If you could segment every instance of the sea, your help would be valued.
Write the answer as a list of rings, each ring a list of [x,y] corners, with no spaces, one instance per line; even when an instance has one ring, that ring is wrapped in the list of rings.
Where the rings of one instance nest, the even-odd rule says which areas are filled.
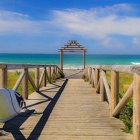
[[[12,54],[2,53],[4,54],[0,54],[0,63],[5,63],[28,64],[55,64],[59,65],[60,63],[60,54]],[[86,54],[86,65],[116,65],[139,65],[140,63],[140,55],[122,55],[98,54]],[[73,69],[82,68],[83,66],[83,55],[81,54],[64,54],[64,68],[67,69]]]

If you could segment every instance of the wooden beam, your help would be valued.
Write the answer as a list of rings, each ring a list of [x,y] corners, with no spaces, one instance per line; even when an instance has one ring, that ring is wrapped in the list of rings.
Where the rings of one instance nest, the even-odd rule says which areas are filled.
[[[41,86],[45,72],[45,70],[43,68],[40,78],[39,83],[39,87],[41,87]],[[44,86],[44,85],[43,84],[43,86]]]
[[[119,73],[114,71],[111,71],[111,103],[110,101],[111,113],[112,113],[117,104],[119,100]]]
[[[133,102],[133,140],[140,140],[140,76],[138,74],[134,74],[134,87]]]
[[[0,88],[6,88],[7,86],[7,67],[4,67],[0,69]]]
[[[24,99],[28,99],[28,68],[24,68],[24,70],[25,74],[23,79],[22,82],[23,83],[22,88],[22,94]]]
[[[74,49],[72,48],[77,49],[86,49],[84,47],[80,47],[76,46],[72,47],[73,46],[69,46],[67,47],[63,47],[60,49]]]
[[[46,86],[47,80],[46,81],[47,77],[46,72],[46,67],[44,67],[44,73],[43,84],[44,88]]]
[[[92,69],[93,68],[89,67],[89,82],[91,85],[92,77]]]
[[[92,67],[92,87],[95,87],[95,71]]]
[[[96,89],[96,93],[99,93],[100,91],[100,79],[99,79]]]
[[[31,84],[35,91],[39,91],[38,90],[31,76],[28,74],[28,78]]]
[[[110,96],[111,93],[107,79],[105,71],[102,71],[102,77],[105,89],[107,96],[108,101],[110,104],[110,100],[111,96],[110,98],[111,94]]]
[[[112,116],[116,117],[118,114],[119,116],[119,114],[130,98],[130,96],[131,98],[133,94],[133,90],[134,82],[133,82],[128,89],[121,100],[120,101],[115,108],[112,113]]]
[[[100,73],[101,77],[100,75],[100,101],[104,101],[105,99],[105,89],[102,76],[102,70]]]
[[[64,52],[81,52],[83,51],[88,52],[85,50],[78,50],[66,49],[68,50],[64,49],[66,50],[62,49],[60,50],[59,51],[59,52],[63,51]]]
[[[63,57],[64,53],[63,55],[63,50],[61,50],[60,55],[60,65],[62,72],[63,70]]]
[[[97,87],[99,79],[99,70],[97,69],[95,69],[95,87]]]
[[[20,76],[13,88],[13,90],[17,90],[20,85],[20,84],[22,81],[25,75],[25,71],[23,71],[20,75]]]
[[[49,73],[49,83],[51,83],[51,77],[52,79],[51,74],[51,67],[50,65],[48,69]]]
[[[36,68],[35,73],[35,83],[37,90],[38,92],[39,90],[39,85],[40,73],[40,69],[38,68]]]
[[[50,83],[49,75],[48,74],[49,70],[50,69],[46,68],[46,77],[47,83],[45,84]]]
[[[85,69],[85,53],[87,52],[83,51],[83,69]]]

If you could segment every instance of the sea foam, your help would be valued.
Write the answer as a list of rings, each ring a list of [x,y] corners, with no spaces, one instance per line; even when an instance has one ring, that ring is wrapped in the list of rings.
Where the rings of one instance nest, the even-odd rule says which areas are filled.
[[[130,64],[136,65],[140,65],[140,63],[138,62],[133,62]]]

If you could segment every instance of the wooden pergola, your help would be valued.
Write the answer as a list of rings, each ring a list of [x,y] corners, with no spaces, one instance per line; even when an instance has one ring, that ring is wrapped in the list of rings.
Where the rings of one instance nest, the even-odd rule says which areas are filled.
[[[82,52],[83,54],[83,68],[85,68],[85,55],[87,51],[87,49],[81,45],[75,40],[69,40],[71,41],[67,41],[69,42],[63,46],[65,47],[61,47],[59,50],[60,54],[60,65],[62,72],[63,70],[63,64],[64,56],[64,52]]]

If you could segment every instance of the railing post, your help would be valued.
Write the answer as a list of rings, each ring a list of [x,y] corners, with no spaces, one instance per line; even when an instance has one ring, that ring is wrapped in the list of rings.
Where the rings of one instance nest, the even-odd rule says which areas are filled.
[[[116,106],[119,100],[119,73],[114,71],[111,71],[111,105],[110,103],[111,111],[111,115]]]
[[[86,77],[89,78],[88,75],[88,66],[86,69]]]
[[[90,85],[92,82],[92,68],[90,66],[89,71],[89,78],[90,76],[89,81]]]
[[[133,91],[134,89],[133,96],[133,140],[140,140],[140,76],[138,74],[134,74],[134,84]]]
[[[100,74],[98,69],[95,69],[95,87],[97,87],[99,79],[99,74]]]
[[[35,75],[35,84],[37,88],[37,91],[39,91],[39,86],[40,74],[40,69],[38,68],[36,68]]]
[[[23,79],[22,92],[23,97],[24,99],[28,99],[28,68],[26,67],[25,69],[24,67],[25,75]]]
[[[49,66],[49,81],[51,84],[51,66]]]
[[[95,85],[95,80],[94,82],[95,78],[95,71],[92,67],[92,86],[94,89]]]
[[[87,69],[87,77],[89,81],[89,66]]]
[[[100,101],[104,101],[105,99],[105,89],[102,76],[102,70],[100,70]]]
[[[91,74],[91,69],[92,68],[88,67],[88,80],[90,81],[88,81],[90,84]]]
[[[62,49],[60,52],[60,67],[63,72],[63,65],[64,53]]]
[[[46,81],[46,67],[44,67],[44,73],[43,84],[44,88],[45,87],[47,82]]]
[[[7,86],[7,66],[5,65],[4,67],[0,68],[0,88],[6,88]]]

